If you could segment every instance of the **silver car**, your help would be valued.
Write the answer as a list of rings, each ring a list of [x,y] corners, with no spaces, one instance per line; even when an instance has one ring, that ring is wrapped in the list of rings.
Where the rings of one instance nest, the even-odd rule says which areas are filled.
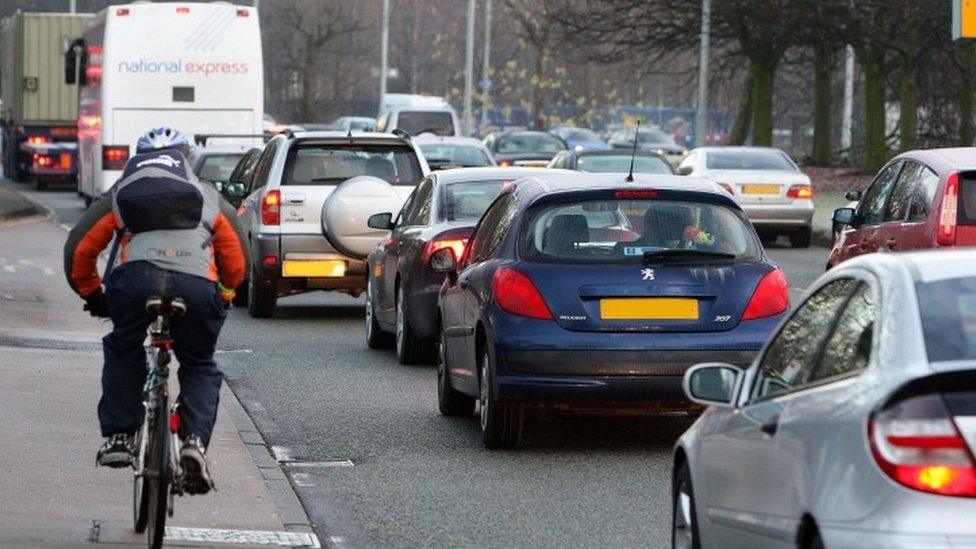
[[[905,254],[873,254],[846,261],[820,278],[746,371],[727,364],[700,364],[689,369],[684,377],[685,391],[692,400],[710,406],[676,444],[674,459],[673,547],[761,548],[766,547],[837,548],[870,547],[901,548],[976,547],[976,345],[976,251],[942,251]]]

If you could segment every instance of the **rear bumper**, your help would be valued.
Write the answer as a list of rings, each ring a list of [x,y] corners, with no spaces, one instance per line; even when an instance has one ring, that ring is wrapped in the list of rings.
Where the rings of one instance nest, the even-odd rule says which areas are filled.
[[[745,203],[740,205],[756,228],[778,228],[797,229],[811,226],[814,209],[813,201],[808,200],[785,204],[753,204]]]
[[[323,236],[311,235],[282,235],[276,234],[266,235],[258,234],[253,241],[253,273],[263,282],[276,284],[280,294],[291,294],[317,290],[337,290],[355,292],[361,292],[366,288],[366,262],[345,257],[334,250]],[[346,263],[345,277],[281,277],[281,267],[283,260],[301,260],[304,259],[343,259]],[[272,257],[276,260],[273,265],[266,265],[263,260],[267,257]]]

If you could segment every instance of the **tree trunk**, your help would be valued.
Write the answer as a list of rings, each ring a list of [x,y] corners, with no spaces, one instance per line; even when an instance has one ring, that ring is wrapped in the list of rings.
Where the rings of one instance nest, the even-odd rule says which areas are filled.
[[[833,153],[832,140],[832,79],[835,60],[835,52],[830,44],[820,43],[815,49],[814,72],[814,127],[813,146],[811,156],[811,164],[819,166],[829,165]]]
[[[753,146],[773,146],[773,100],[774,84],[777,62],[775,58],[764,57],[751,59],[750,63],[753,68],[753,77],[754,81],[752,105],[753,111]]]
[[[905,60],[900,73],[900,118],[899,122],[900,136],[900,149],[904,151],[914,149],[916,145],[918,118],[917,67],[915,60]]]
[[[888,153],[885,137],[886,110],[885,105],[885,73],[884,52],[864,51],[857,56],[861,61],[864,74],[865,145],[865,154],[863,160],[863,166],[866,171],[875,172],[887,161]]]
[[[739,101],[739,109],[730,136],[730,145],[740,146],[745,144],[748,138],[752,117],[752,102],[754,82],[751,66],[744,84]]]
[[[966,147],[973,146],[974,130],[973,120],[974,108],[974,90],[973,79],[976,75],[976,54],[971,43],[967,42],[963,45],[962,58],[963,67],[960,106],[960,134],[959,145]]]
[[[545,107],[545,63],[547,54],[547,50],[543,46],[536,49],[536,58],[534,72],[532,96],[533,129],[541,131],[545,130],[545,124],[546,116],[544,111]]]

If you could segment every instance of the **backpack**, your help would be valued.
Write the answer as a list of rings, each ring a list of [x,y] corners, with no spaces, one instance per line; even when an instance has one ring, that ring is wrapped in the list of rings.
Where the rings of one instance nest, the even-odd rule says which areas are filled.
[[[136,155],[128,162],[122,175],[114,190],[114,206],[127,231],[133,234],[161,230],[188,230],[200,226],[202,219],[204,200],[198,181],[189,168],[187,161],[179,151],[161,150]]]

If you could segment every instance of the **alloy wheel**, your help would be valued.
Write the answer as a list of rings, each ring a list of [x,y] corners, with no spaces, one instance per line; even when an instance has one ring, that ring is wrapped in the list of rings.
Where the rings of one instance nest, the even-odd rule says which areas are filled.
[[[403,298],[402,292],[398,289],[397,293],[396,318],[396,330],[395,334],[396,344],[396,349],[399,357],[403,355],[404,333],[405,316]]]
[[[489,363],[488,351],[485,351],[483,356],[482,365],[479,371],[479,382],[480,388],[479,393],[480,415],[480,424],[482,431],[487,431],[488,415],[490,412],[489,387],[490,382]]]
[[[373,318],[374,312],[373,312],[372,289],[372,282],[368,276],[367,281],[365,310],[366,333],[367,341],[372,340]]]

